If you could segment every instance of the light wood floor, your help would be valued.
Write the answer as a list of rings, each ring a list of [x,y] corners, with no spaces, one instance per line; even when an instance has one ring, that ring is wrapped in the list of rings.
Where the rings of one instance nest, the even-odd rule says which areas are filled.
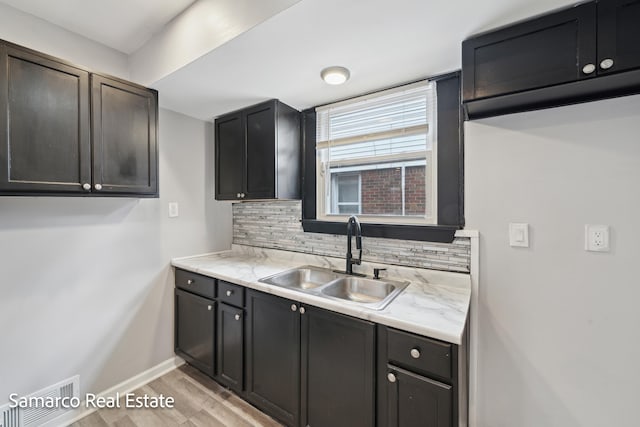
[[[183,365],[133,392],[138,396],[146,395],[153,396],[171,396],[175,398],[174,409],[134,409],[118,408],[105,408],[97,411],[71,425],[73,427],[161,427],[166,426],[205,427],[281,427],[279,423],[249,404],[208,377],[188,365]]]

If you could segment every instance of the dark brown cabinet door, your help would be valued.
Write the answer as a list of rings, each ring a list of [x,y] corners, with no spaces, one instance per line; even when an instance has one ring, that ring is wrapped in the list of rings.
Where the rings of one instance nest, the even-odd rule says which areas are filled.
[[[631,69],[640,68],[640,0],[606,0],[598,2],[598,74],[605,74],[614,73]]]
[[[452,387],[389,365],[387,381],[388,411],[388,420],[381,422],[381,426],[394,427],[452,427]]]
[[[304,312],[301,316],[302,333],[302,425],[313,427],[369,427],[375,425],[375,340],[375,324],[317,308],[304,306]]]
[[[244,353],[244,314],[242,309],[236,308],[223,303],[219,303],[217,309],[217,337],[216,378],[222,383],[238,393],[242,392],[243,386],[243,377],[244,365],[243,361]]]
[[[175,289],[175,352],[195,367],[211,376],[214,374],[214,345],[215,323],[215,302],[211,300],[177,289]]]
[[[462,43],[463,91],[463,100],[467,101],[508,94],[571,82],[596,76],[595,69],[587,69],[588,73],[583,72],[583,68],[589,64],[596,65],[596,3],[588,3],[466,40]]]
[[[216,200],[247,200],[280,198],[285,199],[299,198],[300,192],[300,116],[298,111],[274,99],[239,111],[222,116],[215,120],[216,164]]]
[[[276,134],[275,128],[276,122],[276,106],[274,100],[244,111],[244,115],[246,135],[246,199],[272,198],[276,196],[275,168]]]
[[[157,110],[158,99],[156,91],[99,75],[91,74],[92,88],[93,164],[93,191],[99,194],[106,193],[158,196]]]
[[[215,198],[218,200],[236,200],[240,199],[240,194],[244,191],[245,161],[245,138],[243,128],[243,118],[241,113],[236,113],[216,119],[215,124],[215,156],[216,194]]]
[[[36,54],[30,51],[0,43],[0,193],[58,193],[87,192],[91,190],[91,151],[89,109],[89,75],[87,71]]]
[[[246,300],[246,396],[249,401],[262,410],[289,426],[297,427],[299,423],[300,391],[300,322],[297,303],[289,300],[247,289]]]

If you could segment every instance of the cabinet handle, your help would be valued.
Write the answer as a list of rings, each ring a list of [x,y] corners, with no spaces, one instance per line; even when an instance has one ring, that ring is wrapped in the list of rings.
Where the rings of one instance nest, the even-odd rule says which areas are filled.
[[[241,193],[237,193],[237,197],[238,199],[241,198]]]
[[[394,383],[395,383],[397,379],[394,373],[388,373],[387,378],[389,382]]]
[[[412,358],[417,359],[421,356],[419,349],[415,348],[413,348],[412,350],[411,348],[410,354]]]
[[[585,65],[582,70],[584,74],[592,74],[596,69],[595,65],[590,63],[590,64]]]
[[[301,314],[305,314],[306,311],[304,307],[300,307],[299,311]]]
[[[208,311],[211,311],[212,309],[212,305],[208,305],[207,307]]]
[[[194,281],[192,279],[188,279],[187,282],[188,285],[190,285],[194,283]]]
[[[246,194],[245,196],[245,193],[241,193],[241,198],[245,198]]]
[[[102,190],[102,185],[100,184],[96,184],[95,183],[94,188],[99,191]]]
[[[235,320],[240,320],[240,316],[241,315],[237,314],[234,316]]]
[[[294,304],[291,305],[291,310],[293,311],[297,311],[297,306]]]
[[[229,297],[233,294],[233,291],[231,290],[227,290],[226,292],[226,296]]]
[[[603,69],[609,69],[614,66],[614,62],[612,59],[608,58],[605,59],[600,62],[600,67]]]
[[[85,191],[89,191],[91,189],[91,185],[88,183],[84,183],[82,187]]]

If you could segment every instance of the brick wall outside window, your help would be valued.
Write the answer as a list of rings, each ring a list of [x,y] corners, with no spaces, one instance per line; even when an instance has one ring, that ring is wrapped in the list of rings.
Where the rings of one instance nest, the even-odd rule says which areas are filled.
[[[362,214],[383,215],[402,215],[401,167],[382,169],[366,170],[361,172],[361,186]],[[424,215],[426,198],[425,193],[425,166],[412,166],[405,169],[405,215]]]

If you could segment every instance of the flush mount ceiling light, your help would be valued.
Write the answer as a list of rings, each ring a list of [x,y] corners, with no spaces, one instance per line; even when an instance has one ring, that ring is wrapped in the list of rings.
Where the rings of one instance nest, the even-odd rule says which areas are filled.
[[[337,85],[345,83],[350,77],[350,73],[348,69],[344,67],[338,66],[332,66],[326,68],[322,70],[320,74],[322,79],[327,83],[333,85]]]

